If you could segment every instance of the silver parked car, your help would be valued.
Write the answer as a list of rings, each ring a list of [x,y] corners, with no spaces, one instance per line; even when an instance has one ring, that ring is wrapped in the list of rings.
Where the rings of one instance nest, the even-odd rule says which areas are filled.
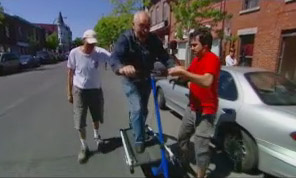
[[[275,176],[296,177],[296,85],[290,81],[274,73],[262,69],[238,67],[222,67],[219,82],[219,106],[215,125],[216,131],[213,137],[216,143],[221,146],[234,162],[234,167],[236,171],[248,172],[257,168],[264,172]],[[158,99],[161,108],[167,107],[182,115],[189,102],[188,96],[189,92],[185,82],[174,79],[166,79],[157,81]]]

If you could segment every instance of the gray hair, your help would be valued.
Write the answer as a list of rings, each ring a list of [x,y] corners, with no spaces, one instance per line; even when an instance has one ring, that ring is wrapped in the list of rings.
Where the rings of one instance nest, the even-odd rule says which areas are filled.
[[[150,22],[150,16],[148,12],[144,11],[139,11],[135,13],[134,16],[133,21],[134,23],[138,21],[142,15],[145,15],[149,20]]]

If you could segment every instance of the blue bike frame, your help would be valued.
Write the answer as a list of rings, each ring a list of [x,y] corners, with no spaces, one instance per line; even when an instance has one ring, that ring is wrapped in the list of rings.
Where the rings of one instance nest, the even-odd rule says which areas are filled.
[[[166,158],[166,151],[164,146],[164,142],[163,133],[162,127],[160,114],[159,107],[157,99],[157,93],[155,83],[155,76],[152,74],[150,78],[151,82],[152,89],[154,97],[154,100],[155,112],[158,128],[158,135],[160,143],[162,159],[160,164],[159,167],[152,167],[152,172],[154,176],[160,175],[161,173],[163,174],[165,178],[167,178],[169,177],[168,166],[168,162]]]

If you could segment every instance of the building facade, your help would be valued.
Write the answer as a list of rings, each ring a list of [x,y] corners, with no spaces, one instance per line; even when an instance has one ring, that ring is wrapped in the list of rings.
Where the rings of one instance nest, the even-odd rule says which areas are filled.
[[[64,19],[60,11],[58,18],[55,19],[53,24],[35,24],[41,27],[45,30],[45,38],[46,38],[53,33],[56,33],[58,36],[58,42],[59,40],[58,48],[59,52],[65,52],[70,50],[72,41],[72,32],[69,26],[65,24]],[[56,21],[56,25],[55,23]]]
[[[35,50],[41,49],[44,47],[45,43],[45,30],[33,24],[18,16],[13,16],[5,13],[4,16],[4,20],[3,24],[0,25],[0,51],[11,52],[18,54],[33,54],[37,51]]]
[[[279,73],[292,80],[296,81],[296,5],[296,0],[222,0],[211,7],[222,10],[220,11],[225,11],[229,14],[232,14],[232,18],[221,22],[216,27],[212,28],[212,32],[214,39],[212,51],[221,57],[221,62],[223,63],[226,55],[228,55],[230,46],[236,48],[236,58],[240,61],[240,65],[263,68]],[[169,26],[167,31],[169,31],[168,37],[169,41],[176,40],[178,41],[178,50],[177,57],[182,60],[184,60],[186,55],[186,40],[178,40],[176,36],[176,22],[172,11],[171,13]],[[224,31],[224,37],[222,40],[215,31],[220,30]],[[156,19],[152,12],[151,14],[152,19]],[[209,25],[206,20],[203,25]]]
[[[69,51],[71,47],[72,39],[72,33],[69,27],[64,22],[63,17],[60,11],[59,16],[57,22],[58,32],[59,46],[59,50],[62,51]]]
[[[296,19],[295,21],[296,13],[296,0],[244,0],[240,1],[234,0],[227,0],[225,3],[225,10],[233,15],[233,16],[230,20],[225,22],[224,31],[231,36],[237,36],[238,40],[234,43],[237,53],[237,58],[242,61],[245,60],[248,66],[264,68],[273,71],[278,72],[290,79],[296,81]],[[225,44],[225,52],[229,48],[229,44]]]
[[[150,31],[157,34],[162,41],[164,45],[165,48],[168,48],[169,38],[171,22],[171,8],[168,0],[151,0],[152,4],[149,8],[149,13],[151,17],[151,27]]]

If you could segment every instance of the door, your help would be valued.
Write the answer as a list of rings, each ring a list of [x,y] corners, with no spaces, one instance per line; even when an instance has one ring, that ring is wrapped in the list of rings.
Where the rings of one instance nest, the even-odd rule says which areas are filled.
[[[279,73],[287,78],[291,80],[296,81],[296,49],[295,51],[296,43],[296,32],[292,33],[284,34],[282,36],[282,46],[281,53],[279,61]]]

